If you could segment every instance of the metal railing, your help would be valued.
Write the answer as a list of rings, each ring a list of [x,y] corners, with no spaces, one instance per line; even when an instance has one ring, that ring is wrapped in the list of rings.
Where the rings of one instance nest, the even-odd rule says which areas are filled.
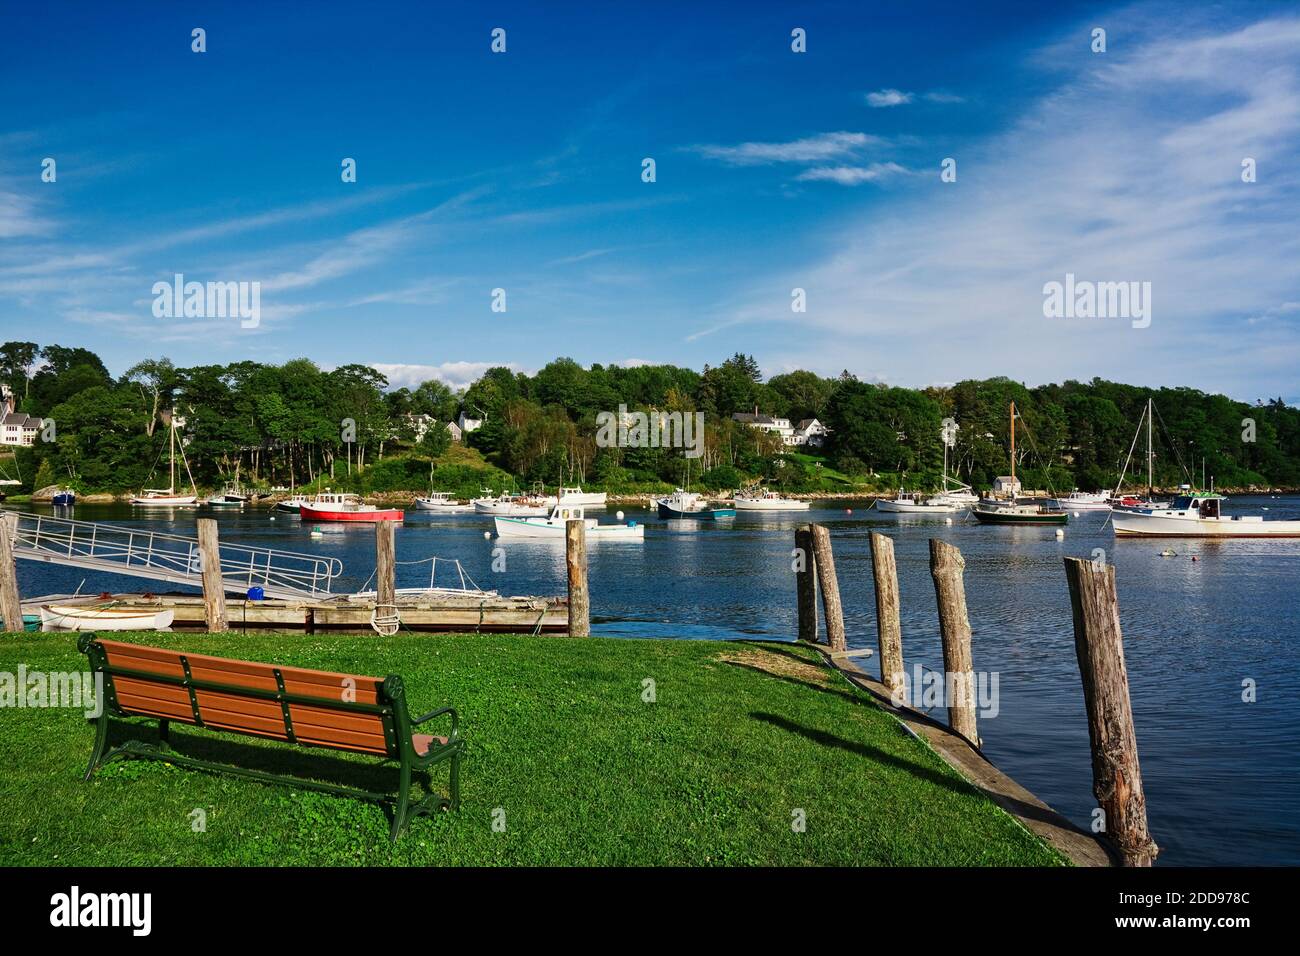
[[[179,583],[202,586],[202,556],[197,539],[166,533],[37,514],[19,513],[14,542],[15,556]],[[219,544],[220,573],[227,590],[242,593],[253,587],[261,587],[266,596],[288,598],[330,596],[332,581],[343,572],[341,560],[266,548],[223,543]]]

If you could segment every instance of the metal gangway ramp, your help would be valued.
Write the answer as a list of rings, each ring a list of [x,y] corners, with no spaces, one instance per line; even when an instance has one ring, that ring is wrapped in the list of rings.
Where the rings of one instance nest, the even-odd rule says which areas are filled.
[[[167,533],[45,515],[18,512],[14,541],[15,557],[194,586],[202,588],[201,555],[197,539]],[[339,559],[244,545],[219,543],[219,559],[226,592],[245,594],[250,587],[261,587],[266,597],[291,600],[329,598],[332,581],[343,572]]]

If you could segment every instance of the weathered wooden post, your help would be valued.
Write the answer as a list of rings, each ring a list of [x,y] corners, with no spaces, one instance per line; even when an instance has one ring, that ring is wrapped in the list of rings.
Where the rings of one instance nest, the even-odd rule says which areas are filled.
[[[21,632],[25,629],[22,618],[21,603],[16,573],[16,561],[13,548],[18,522],[18,514],[11,512],[5,512],[0,515],[0,609],[2,613],[4,629],[11,632]]]
[[[813,547],[813,537],[810,525],[803,525],[796,530],[795,534],[796,558],[797,563],[796,572],[798,619],[798,640],[809,643],[816,643],[818,630],[816,592],[816,564]]]
[[[566,557],[568,588],[569,637],[590,637],[590,606],[587,575],[588,570],[585,543],[585,521],[581,519],[569,519],[566,523]]]
[[[1114,566],[1079,558],[1066,557],[1065,566],[1072,606],[1075,644],[1084,693],[1092,755],[1094,793],[1104,813],[1105,835],[1122,857],[1125,866],[1150,867],[1159,851],[1148,829],[1145,798],[1138,757],[1119,616]]]
[[[899,588],[892,538],[873,531],[870,536],[876,604],[880,670],[882,682],[892,698],[904,684],[904,662],[902,657]]]
[[[215,518],[198,518],[196,522],[206,624],[208,632],[215,633],[229,631],[225,601],[225,593],[220,564],[218,527]]]
[[[391,521],[379,521],[375,523],[376,535],[376,615],[379,616],[379,607],[384,606],[391,608],[395,606],[395,523]]]
[[[965,562],[958,548],[940,539],[930,539],[930,565],[936,593],[943,650],[945,681],[950,727],[976,747],[980,745],[976,723],[975,679],[971,645],[971,633],[964,591],[963,575]]]
[[[847,647],[842,608],[829,531],[824,525],[812,524],[811,528],[817,577],[819,581],[826,624],[827,641],[832,652],[846,651]]]

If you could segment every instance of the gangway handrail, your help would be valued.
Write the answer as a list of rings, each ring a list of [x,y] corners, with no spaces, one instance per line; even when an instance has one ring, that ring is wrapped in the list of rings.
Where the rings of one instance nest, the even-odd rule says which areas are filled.
[[[15,556],[200,586],[202,582],[202,556],[197,539],[167,532],[16,511],[17,519],[14,541]],[[222,542],[218,547],[222,578],[227,590],[243,592],[252,587],[262,587],[267,597],[328,597],[333,580],[343,573],[340,559],[264,547]]]

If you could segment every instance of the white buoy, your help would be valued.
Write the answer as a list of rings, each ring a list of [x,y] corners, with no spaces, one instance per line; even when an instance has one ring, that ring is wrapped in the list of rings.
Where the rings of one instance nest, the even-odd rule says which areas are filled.
[[[625,514],[624,516],[624,511],[620,510],[616,512],[616,518],[620,521],[624,520]]]
[[[1080,512],[1076,510],[1073,514],[1073,517],[1078,518],[1080,517]]]
[[[484,531],[483,535],[485,539],[490,539],[492,533],[488,531]]]
[[[950,526],[953,522],[951,517],[947,517],[946,519],[945,517],[945,524]]]
[[[275,521],[276,519],[277,518],[273,515],[269,517],[271,521]]]
[[[1059,539],[1063,539],[1065,537],[1065,533],[1064,529],[1057,528],[1055,532],[1055,536]]]

